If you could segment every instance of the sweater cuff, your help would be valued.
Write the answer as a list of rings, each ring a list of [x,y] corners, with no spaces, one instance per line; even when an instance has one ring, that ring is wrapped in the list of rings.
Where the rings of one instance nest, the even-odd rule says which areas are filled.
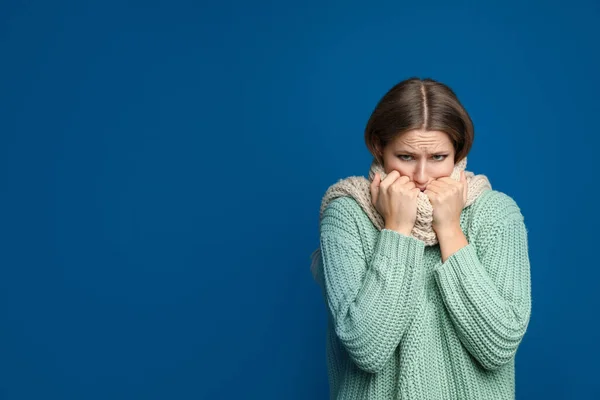
[[[447,258],[445,262],[435,268],[434,272],[451,280],[458,280],[460,277],[465,276],[479,275],[479,260],[474,245],[470,243],[455,252]]]
[[[384,228],[380,232],[379,239],[375,248],[375,253],[383,254],[395,260],[399,259],[406,260],[404,259],[412,260],[422,256],[424,251],[425,246],[424,242],[411,236],[407,236],[396,231]]]

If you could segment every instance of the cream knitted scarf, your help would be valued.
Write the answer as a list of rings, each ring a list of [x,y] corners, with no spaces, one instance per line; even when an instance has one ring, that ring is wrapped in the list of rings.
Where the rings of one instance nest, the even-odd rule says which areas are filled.
[[[370,185],[375,177],[375,173],[379,173],[382,180],[387,176],[381,164],[374,158],[371,164],[367,179],[362,176],[353,176],[342,179],[328,188],[322,200],[320,208],[320,221],[327,206],[333,199],[345,196],[350,196],[355,199],[377,229],[382,231],[385,221],[372,203],[371,198]],[[422,241],[428,246],[436,245],[438,241],[432,226],[433,218],[433,208],[427,194],[420,192],[417,199],[417,218],[410,236]],[[491,189],[491,184],[485,175],[476,175],[472,172],[465,170],[467,163],[466,157],[456,164],[449,178],[460,181],[460,172],[464,170],[467,183],[467,198],[465,207],[471,205],[480,195],[484,190]],[[311,271],[315,280],[317,275],[317,265],[321,258],[321,251],[318,247],[311,255]]]

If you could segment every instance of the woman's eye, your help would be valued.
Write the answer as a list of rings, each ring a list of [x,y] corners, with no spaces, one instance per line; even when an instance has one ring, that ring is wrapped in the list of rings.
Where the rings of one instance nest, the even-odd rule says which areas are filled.
[[[433,157],[434,161],[442,161],[448,156],[446,155],[434,155]],[[410,155],[398,155],[399,158],[404,161],[410,161],[412,158],[412,156]]]

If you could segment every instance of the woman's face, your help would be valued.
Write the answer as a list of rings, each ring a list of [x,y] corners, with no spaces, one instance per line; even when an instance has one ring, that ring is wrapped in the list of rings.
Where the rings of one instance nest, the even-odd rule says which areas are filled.
[[[450,176],[453,170],[455,150],[449,137],[445,132],[437,131],[412,130],[404,133],[386,145],[383,151],[383,157],[384,171],[388,174],[395,169],[402,175],[408,176],[421,191],[425,190],[428,184],[437,178]]]

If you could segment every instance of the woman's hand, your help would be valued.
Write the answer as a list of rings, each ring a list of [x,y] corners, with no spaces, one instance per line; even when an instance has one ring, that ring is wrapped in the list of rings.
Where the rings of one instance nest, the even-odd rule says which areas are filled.
[[[433,181],[429,184],[424,192],[428,197],[433,207],[433,221],[432,226],[436,234],[446,230],[452,230],[460,227],[460,215],[466,203],[467,195],[467,184],[464,172],[461,170],[460,181],[456,181],[448,177],[439,178]]]
[[[397,170],[392,170],[382,182],[377,172],[370,186],[372,203],[385,220],[385,228],[396,231],[409,237],[415,223],[417,212],[417,199],[420,191],[408,176],[401,176]]]

